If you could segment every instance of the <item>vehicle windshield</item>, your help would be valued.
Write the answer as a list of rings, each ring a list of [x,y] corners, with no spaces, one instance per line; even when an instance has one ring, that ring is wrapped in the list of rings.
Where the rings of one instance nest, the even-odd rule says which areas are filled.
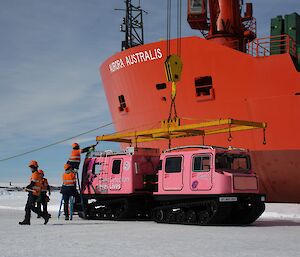
[[[231,172],[243,172],[247,173],[249,172],[251,168],[251,164],[249,155],[241,154],[218,153],[217,153],[216,156],[216,163],[215,165],[216,169],[220,169],[225,170]]]

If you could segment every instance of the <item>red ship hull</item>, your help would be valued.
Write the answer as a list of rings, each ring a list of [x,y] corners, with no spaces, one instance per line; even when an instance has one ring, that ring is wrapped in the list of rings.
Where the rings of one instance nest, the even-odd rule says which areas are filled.
[[[228,135],[205,136],[205,144],[248,148],[252,151],[253,168],[260,177],[261,185],[261,191],[267,194],[268,201],[275,202],[300,202],[300,98],[300,77],[289,54],[283,54],[266,57],[255,57],[196,37],[182,38],[182,49],[183,71],[181,80],[177,85],[176,107],[178,116],[182,118],[184,123],[190,123],[221,118],[231,118],[254,121],[268,122],[267,135],[267,145],[262,144],[263,136],[261,131],[234,133],[232,141],[228,143]],[[163,65],[166,58],[166,42],[162,41],[129,49],[112,56],[101,65],[100,72],[116,131],[128,131],[159,127],[161,120],[169,117],[171,85],[167,82],[167,89],[157,90],[156,85],[162,83],[166,83],[166,78]],[[208,95],[199,93],[194,81],[201,77],[211,77],[212,84]],[[172,147],[177,145],[202,144],[202,138],[186,138],[172,141]],[[164,149],[168,148],[168,142],[145,143],[142,145]],[[122,108],[119,98],[122,94],[127,108]],[[176,44],[173,40],[170,47],[175,51]]]

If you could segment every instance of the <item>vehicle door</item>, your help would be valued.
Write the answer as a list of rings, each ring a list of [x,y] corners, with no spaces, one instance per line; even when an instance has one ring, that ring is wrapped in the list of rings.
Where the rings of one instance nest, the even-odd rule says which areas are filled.
[[[190,186],[191,190],[195,191],[200,190],[210,190],[212,187],[212,159],[213,159],[211,154],[202,154],[200,155],[194,155],[192,156],[191,165]]]
[[[105,174],[103,171],[103,163],[100,159],[100,158],[96,160],[93,167],[93,173],[96,181],[96,185],[95,183],[92,184],[93,188],[93,190],[97,192],[98,193],[107,193],[108,186],[107,179],[107,177],[105,180]]]
[[[122,181],[123,163],[123,159],[121,158],[113,158],[111,162],[109,186],[109,189],[113,191],[117,191],[121,189],[122,185]]]
[[[81,184],[81,189],[84,194],[92,194],[96,192],[92,190],[92,184],[96,182],[94,181],[96,177],[93,173],[93,167],[95,159],[88,158],[90,159],[85,159],[84,162],[82,169]]]
[[[174,191],[178,191],[182,190],[183,186],[183,159],[184,159],[182,155],[179,155],[175,156],[167,156],[164,162],[163,173],[163,189],[166,190]]]

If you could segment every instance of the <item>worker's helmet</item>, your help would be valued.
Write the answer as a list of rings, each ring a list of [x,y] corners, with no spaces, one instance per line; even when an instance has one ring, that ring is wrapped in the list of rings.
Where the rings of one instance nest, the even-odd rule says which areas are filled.
[[[64,170],[67,170],[72,169],[72,166],[69,164],[67,162],[64,166]]]
[[[39,173],[42,175],[44,175],[44,171],[42,170],[38,170],[38,174]]]
[[[34,160],[31,160],[28,165],[29,167],[33,167],[37,168],[38,166],[38,162]]]
[[[73,143],[72,146],[73,150],[75,148],[79,148],[79,144],[77,143]]]

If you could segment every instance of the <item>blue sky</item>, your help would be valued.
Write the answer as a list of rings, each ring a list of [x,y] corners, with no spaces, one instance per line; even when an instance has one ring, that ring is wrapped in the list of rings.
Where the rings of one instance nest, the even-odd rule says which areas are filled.
[[[113,9],[123,7],[123,0],[53,0],[49,1],[33,0],[0,0],[0,93],[0,160],[12,156],[62,140],[109,123],[111,119],[101,82],[99,72],[99,66],[105,59],[119,51],[123,34],[119,32],[119,26],[122,20],[123,14]],[[85,146],[94,143],[97,135],[113,132],[113,125],[106,128],[37,152],[13,159],[0,162],[0,182],[26,182],[30,174],[27,164],[32,159],[39,160],[40,168],[44,169],[51,183],[59,184],[63,168],[71,149],[70,145],[76,141]],[[294,12],[300,13],[300,0],[254,0],[254,15],[257,19],[259,36],[268,36],[271,17]],[[141,0],[141,5],[150,13],[144,17],[146,43],[156,41],[166,37],[166,0]],[[200,35],[197,31],[191,30],[186,22],[186,1],[183,0],[183,15],[182,36]],[[118,149],[118,145],[102,144],[97,149],[109,148]]]

